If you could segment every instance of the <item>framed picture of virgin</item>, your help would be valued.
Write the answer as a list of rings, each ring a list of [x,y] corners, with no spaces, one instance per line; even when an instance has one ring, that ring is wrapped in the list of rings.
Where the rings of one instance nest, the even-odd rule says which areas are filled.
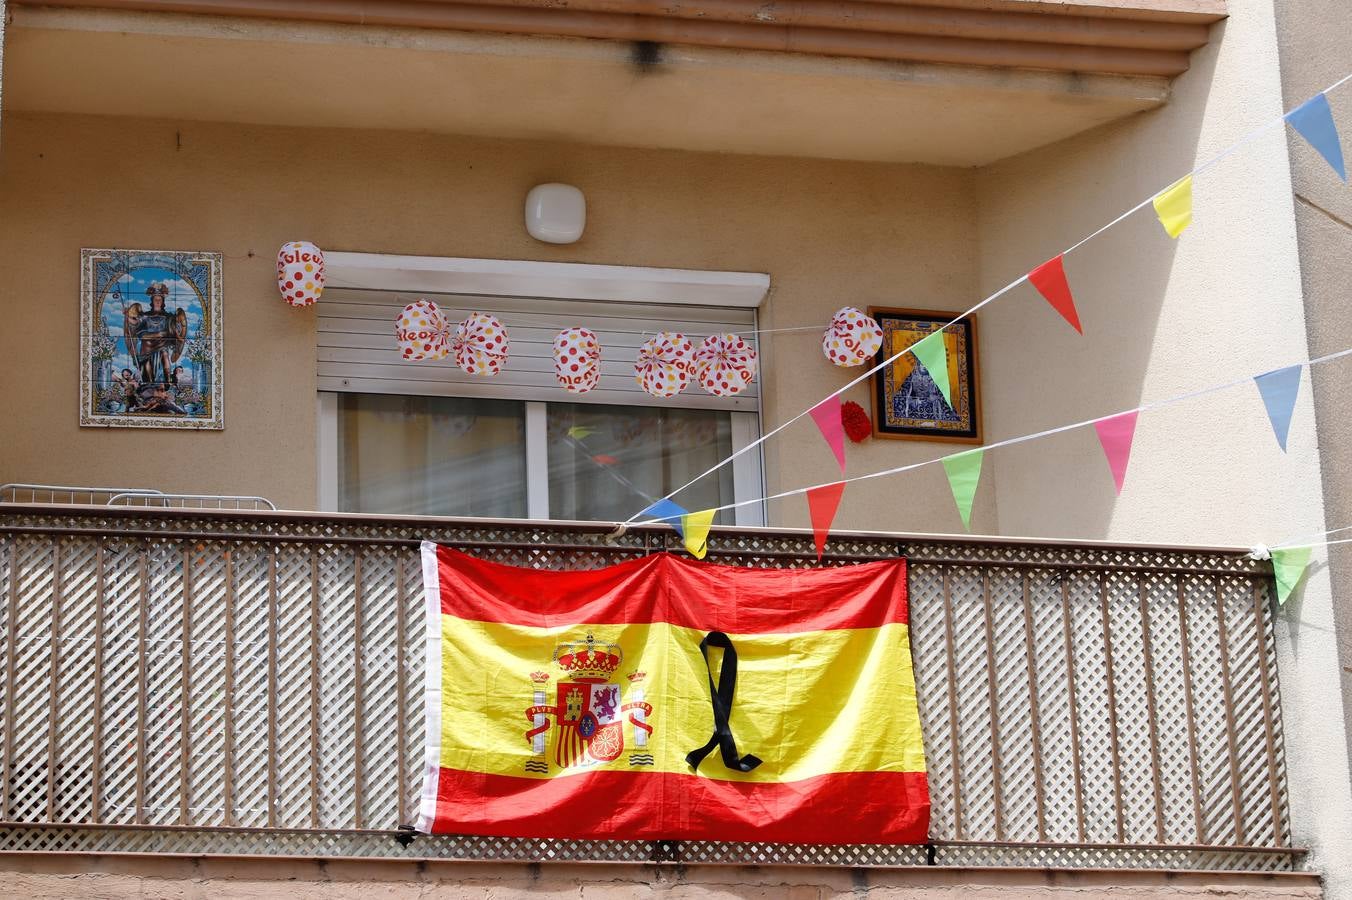
[[[880,361],[894,356],[935,331],[942,329],[946,349],[951,405],[925,367],[911,354],[906,354],[874,375],[872,397],[874,433],[877,437],[979,444],[982,440],[979,389],[976,324],[971,315],[951,325],[959,313],[870,307],[869,312],[882,328],[883,341],[878,357]]]
[[[222,254],[205,252],[82,249],[81,254],[81,285],[80,422],[81,426],[208,429],[223,430],[221,326]]]

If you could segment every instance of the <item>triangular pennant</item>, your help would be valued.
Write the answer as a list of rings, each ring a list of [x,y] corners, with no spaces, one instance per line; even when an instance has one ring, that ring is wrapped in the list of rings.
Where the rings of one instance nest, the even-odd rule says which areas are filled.
[[[573,426],[567,430],[568,436],[578,440],[583,439],[595,433],[596,429],[584,426]]]
[[[659,520],[666,524],[671,525],[684,540],[684,526],[683,519],[687,512],[684,508],[667,499],[657,501],[642,511],[640,515]]]
[[[686,514],[682,519],[684,544],[687,550],[698,559],[703,559],[707,551],[707,537],[717,510],[710,509]]]
[[[1278,605],[1283,606],[1300,582],[1307,568],[1312,552],[1311,546],[1273,549],[1271,555],[1277,592]]]
[[[1327,98],[1323,93],[1319,93],[1294,110],[1285,117],[1295,130],[1318,151],[1343,181],[1348,180],[1339,136]]]
[[[923,365],[951,408],[952,403],[946,343],[942,329],[932,332],[909,348],[917,360]]]
[[[1132,411],[1095,422],[1095,428],[1112,474],[1117,494],[1121,493],[1130,456],[1138,414],[1138,411]]]
[[[839,395],[832,395],[812,408],[809,412],[837,459],[842,475],[845,471],[844,433],[841,417],[841,403]]]
[[[1178,181],[1153,198],[1153,204],[1161,223],[1171,238],[1176,238],[1192,223],[1193,207],[1192,187],[1193,177],[1189,175]]]
[[[975,492],[979,481],[984,454],[984,449],[977,449],[956,454],[942,459],[954,498],[965,527],[970,531],[970,518]]]
[[[1288,434],[1301,379],[1302,366],[1296,365],[1277,370],[1257,376],[1254,380],[1260,392],[1274,433],[1282,450],[1286,452]]]
[[[840,502],[846,482],[842,481],[809,489],[807,493],[807,497],[817,553],[817,562],[821,562],[829,531]]]
[[[1059,255],[1031,271],[1028,276],[1029,280],[1054,309],[1079,333],[1083,333],[1069,284],[1065,275],[1062,256]]]

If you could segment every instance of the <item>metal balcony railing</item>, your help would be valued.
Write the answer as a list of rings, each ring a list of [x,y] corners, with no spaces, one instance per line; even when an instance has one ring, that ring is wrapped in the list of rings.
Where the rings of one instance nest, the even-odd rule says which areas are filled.
[[[0,483],[0,503],[44,503],[55,504],[104,503],[109,506],[149,506],[173,508],[276,510],[275,504],[263,497],[243,495],[168,493],[154,488],[133,488],[74,486],[25,483]]]
[[[500,562],[546,568],[593,568],[676,546],[669,530],[637,527],[614,539],[607,524],[392,518],[291,513],[0,504],[0,850],[248,854],[360,857],[783,863],[830,865],[1006,865],[1246,869],[1291,869],[1302,852],[1291,847],[1268,573],[1240,551],[864,534],[833,535],[829,566],[904,554],[909,559],[914,659],[933,805],[928,847],[627,842],[409,836],[421,773],[423,649],[419,539],[434,539]],[[727,528],[711,537],[710,560],[749,566],[798,567],[816,564],[810,534]],[[858,733],[842,740],[887,740]]]

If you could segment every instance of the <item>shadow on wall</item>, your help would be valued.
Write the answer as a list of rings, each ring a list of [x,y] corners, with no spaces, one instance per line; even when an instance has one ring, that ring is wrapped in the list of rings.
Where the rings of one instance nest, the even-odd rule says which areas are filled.
[[[1215,220],[1191,227],[1178,242],[1168,238],[1149,204],[1065,258],[1065,267],[1084,327],[1083,337],[1067,325],[1029,285],[1022,285],[981,312],[987,443],[1110,414],[1245,373],[1245,363],[1199,364],[1189,373],[1174,371],[1198,345],[1225,352],[1224,283],[1250,280],[1224,251],[1235,223]],[[1160,190],[1249,129],[1238,116],[1218,115],[1212,104],[1231,102],[1234,77],[1220,75],[1222,59],[1235,69],[1237,52],[1226,52],[1226,23],[1216,26],[1209,46],[1193,54],[1192,69],[1176,81],[1168,106],[990,166],[978,172],[981,283],[987,293],[1086,236]],[[1185,539],[1113,524],[1127,493],[1167,488],[1140,453],[1150,417],[1143,414],[1121,502],[1092,426],[992,452],[984,476],[995,480],[1000,533],[1013,535],[1154,540]],[[1199,294],[1198,274],[1209,270],[1217,289]],[[1198,178],[1199,210],[1216,183]],[[1205,152],[1199,150],[1205,120],[1216,121]]]

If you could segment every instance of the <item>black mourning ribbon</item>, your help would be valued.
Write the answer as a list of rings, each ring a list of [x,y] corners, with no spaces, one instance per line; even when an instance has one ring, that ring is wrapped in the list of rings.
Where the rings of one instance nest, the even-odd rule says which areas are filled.
[[[729,637],[723,632],[714,631],[707,634],[699,646],[708,672],[710,695],[714,719],[714,731],[708,742],[703,746],[687,754],[686,761],[696,771],[704,758],[717,746],[725,766],[734,771],[749,772],[761,764],[762,760],[751,754],[739,757],[729,723],[734,697],[737,667],[737,653]],[[709,646],[722,648],[724,652],[718,682],[716,686],[709,664]]]

